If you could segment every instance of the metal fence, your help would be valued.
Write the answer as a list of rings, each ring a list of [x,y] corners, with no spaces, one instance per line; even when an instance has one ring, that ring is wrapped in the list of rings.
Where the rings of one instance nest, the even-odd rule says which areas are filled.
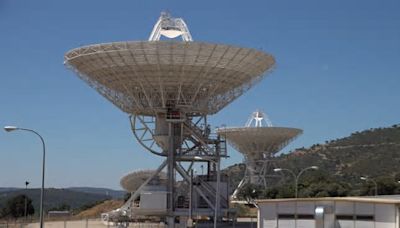
[[[140,228],[166,228],[165,224],[161,223],[134,223],[116,224],[109,222],[110,223],[105,223],[98,219],[69,220],[63,219],[64,220],[52,221],[45,221],[44,227],[47,228],[113,228],[117,227]],[[20,221],[0,221],[0,228],[39,228],[39,223],[37,222],[27,223]]]
[[[111,222],[105,223],[99,219],[86,219],[74,220],[70,218],[64,218],[56,219],[55,218],[46,220],[44,224],[44,228],[164,228],[168,227],[163,223],[147,222],[138,222],[123,224],[115,224]],[[257,228],[257,218],[238,218],[238,221],[234,223],[230,222],[223,224],[218,224],[218,228],[234,227],[237,228]],[[20,221],[13,220],[5,221],[0,220],[0,228],[39,228],[39,224],[38,221],[32,221],[28,222]],[[196,228],[213,228],[213,222],[209,221],[196,224]],[[175,224],[175,228],[182,228],[186,227],[186,224]]]

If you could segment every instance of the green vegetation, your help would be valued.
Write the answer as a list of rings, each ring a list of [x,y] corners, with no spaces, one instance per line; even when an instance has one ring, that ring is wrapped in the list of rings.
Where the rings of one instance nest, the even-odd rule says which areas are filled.
[[[17,195],[14,197],[9,199],[6,203],[5,207],[1,209],[0,218],[8,217],[17,218],[25,216],[25,205],[26,207],[26,215],[33,215],[35,210],[32,204],[32,200],[28,197],[26,195],[20,194],[21,195]]]
[[[71,209],[70,205],[66,204],[67,203],[62,203],[62,204],[52,208],[47,211],[70,211]]]
[[[132,193],[129,192],[125,193],[123,200],[125,202],[127,202],[131,196],[131,194]]]
[[[110,199],[110,196],[92,193],[74,191],[67,189],[60,189],[50,188],[45,190],[44,211],[55,210],[73,210],[79,211],[88,207],[88,205],[94,205],[105,200]],[[0,194],[0,208],[7,208],[7,202],[11,199],[19,195],[23,194],[28,196],[31,200],[36,216],[39,211],[40,193],[40,189],[30,189],[26,190],[19,190],[5,191]]]
[[[383,195],[396,194],[400,194],[400,184],[396,181],[400,180],[400,125],[393,125],[393,127],[372,129],[360,132],[356,132],[347,137],[330,141],[326,141],[325,144],[316,144],[307,149],[303,148],[299,148],[288,154],[284,154],[276,158],[276,167],[285,168],[292,170],[297,173],[303,168],[315,165],[321,168],[316,171],[309,171],[304,173],[299,180],[299,197],[351,196],[366,195],[374,195],[375,190],[375,186],[372,181],[359,180],[361,176],[366,176],[378,183],[378,194]],[[258,198],[284,198],[293,197],[295,189],[293,177],[289,173],[284,172],[280,173],[276,173],[276,176],[267,178],[270,187],[266,189],[256,186],[247,186],[240,192],[239,196],[244,199],[247,197]],[[237,164],[224,170],[225,173],[234,178],[231,179],[231,185],[236,186],[244,174],[244,164]]]

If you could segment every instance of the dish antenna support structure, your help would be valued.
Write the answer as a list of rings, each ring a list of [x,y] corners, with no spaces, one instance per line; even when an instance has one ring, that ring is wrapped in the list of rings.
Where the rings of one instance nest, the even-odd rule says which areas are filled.
[[[265,189],[268,185],[266,178],[269,177],[275,176],[273,169],[276,168],[274,162],[274,155],[280,151],[284,147],[302,133],[302,129],[278,127],[274,127],[265,113],[257,110],[251,114],[244,127],[218,128],[217,133],[228,141],[236,150],[244,155],[244,161],[246,168],[244,176],[232,195],[232,198],[236,199],[239,192],[245,184],[249,183],[263,186]]]
[[[71,50],[65,54],[65,64],[90,86],[123,111],[129,114],[133,133],[138,142],[151,153],[165,158],[163,162],[149,178],[149,181],[165,169],[167,178],[166,183],[166,207],[149,210],[128,205],[124,206],[123,214],[131,216],[135,214],[165,216],[169,227],[174,227],[174,217],[187,215],[189,209],[178,207],[177,199],[182,198],[179,194],[176,173],[188,184],[193,183],[189,175],[194,163],[207,163],[207,175],[196,177],[196,184],[191,184],[195,195],[199,197],[199,204],[193,206],[193,210],[199,209],[196,214],[207,216],[214,216],[216,222],[230,207],[223,191],[226,181],[221,181],[220,168],[220,159],[227,156],[225,141],[211,131],[206,117],[216,113],[248,90],[265,76],[275,64],[274,58],[267,53],[253,49],[225,45],[191,41],[192,39],[186,25],[181,18],[173,18],[163,13],[154,28],[149,41],[131,41],[97,44],[85,46]],[[183,41],[159,41],[161,35],[174,38],[181,34]],[[140,196],[140,186],[128,202],[133,202]]]
[[[162,35],[168,38],[177,38],[175,37],[181,36],[182,40],[185,41],[193,41],[192,37],[188,28],[186,24],[182,18],[172,18],[169,13],[165,12],[162,12],[160,17],[156,23],[151,34],[149,38],[149,41],[159,41]]]
[[[266,114],[258,110],[257,110],[251,114],[248,120],[245,125],[247,127],[273,127],[272,122],[271,122]]]

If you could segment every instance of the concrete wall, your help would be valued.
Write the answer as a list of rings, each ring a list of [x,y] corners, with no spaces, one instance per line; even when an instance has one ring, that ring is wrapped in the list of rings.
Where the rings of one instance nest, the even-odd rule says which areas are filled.
[[[331,201],[326,201],[269,202],[259,204],[259,212],[258,227],[261,228],[400,228],[398,214],[400,209],[395,204],[373,203],[357,202]],[[325,210],[323,216],[322,225],[315,216],[315,208],[319,206],[323,206]]]

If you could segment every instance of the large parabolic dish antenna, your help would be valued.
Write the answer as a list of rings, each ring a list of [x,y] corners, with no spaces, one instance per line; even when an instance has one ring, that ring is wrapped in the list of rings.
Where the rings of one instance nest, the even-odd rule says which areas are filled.
[[[232,146],[239,152],[245,156],[247,160],[260,160],[264,159],[269,158],[273,155],[278,152],[293,140],[300,134],[303,133],[301,129],[294,128],[276,127],[260,127],[250,128],[246,127],[242,128],[238,127],[239,128],[224,128],[218,129],[219,134],[226,138],[230,144]]]
[[[277,153],[304,131],[300,130],[302,129],[281,127],[273,127],[265,113],[258,111],[252,113],[245,127],[226,127],[217,129],[217,133],[226,139],[232,147],[244,155],[246,166],[245,176],[240,183],[233,195],[234,199],[241,187],[248,182],[252,184],[261,184],[267,187],[265,177],[273,167],[273,155]]]
[[[274,58],[270,55],[254,49],[235,47],[235,46],[197,42],[155,41],[130,41],[90,45],[71,50],[65,56],[65,63],[92,87],[126,113],[145,115],[154,115],[161,112],[165,112],[170,108],[174,108],[191,115],[200,115],[213,114],[217,112],[249,89],[265,75],[264,73],[272,68],[275,62]]]
[[[238,152],[242,153],[247,160],[257,160],[268,159],[288,144],[304,131],[300,130],[302,129],[282,127],[274,127],[265,113],[258,111],[253,112],[249,119],[244,127],[226,127],[217,129],[217,133],[227,139],[231,146],[233,146]]]
[[[165,160],[151,176],[139,187],[129,183],[130,177],[123,181],[123,185],[129,189],[138,189],[121,209],[127,214],[134,215],[131,203],[140,196],[141,188],[155,175],[165,169],[167,177],[165,214],[167,218],[168,227],[174,227],[175,216],[182,216],[183,211],[177,210],[177,199],[187,197],[179,194],[176,176],[178,175],[191,186],[206,204],[198,208],[197,214],[209,215],[213,210],[215,222],[225,214],[221,209],[228,210],[229,202],[222,203],[221,199],[225,199],[221,191],[222,182],[220,176],[220,159],[227,156],[225,140],[216,135],[211,134],[207,116],[216,113],[245,92],[258,82],[273,68],[275,61],[271,55],[259,50],[234,46],[193,41],[188,28],[182,18],[174,18],[163,12],[153,29],[148,41],[129,41],[89,45],[68,51],[65,55],[65,64],[93,88],[123,111],[131,115],[132,130],[137,140],[149,151],[156,155],[165,156]],[[190,167],[196,162],[208,162],[206,182],[194,185],[190,177]],[[181,36],[182,41],[172,40],[159,40],[162,36],[173,39]],[[186,168],[181,164],[185,162],[191,163]],[[143,209],[142,213],[150,212]]]

